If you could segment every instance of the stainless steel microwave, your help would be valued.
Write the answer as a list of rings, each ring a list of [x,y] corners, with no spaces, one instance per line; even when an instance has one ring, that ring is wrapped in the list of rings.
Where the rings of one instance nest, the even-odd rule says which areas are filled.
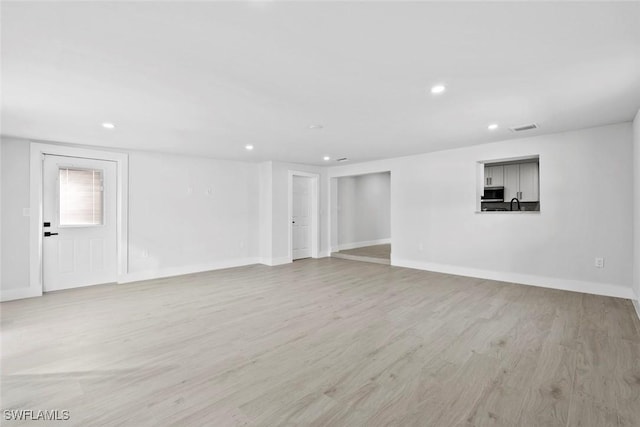
[[[504,202],[504,186],[497,186],[495,187],[484,187],[484,193],[480,200],[483,202]]]

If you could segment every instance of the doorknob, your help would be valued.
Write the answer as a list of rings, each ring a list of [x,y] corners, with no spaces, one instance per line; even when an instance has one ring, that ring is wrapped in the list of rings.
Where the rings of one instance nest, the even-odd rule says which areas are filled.
[[[44,232],[44,236],[47,237],[58,235],[58,233],[46,232]]]
[[[292,224],[295,224],[295,221],[292,221]]]

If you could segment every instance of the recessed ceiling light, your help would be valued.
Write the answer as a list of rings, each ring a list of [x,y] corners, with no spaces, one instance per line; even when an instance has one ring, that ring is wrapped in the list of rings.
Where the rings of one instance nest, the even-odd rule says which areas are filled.
[[[324,156],[323,159],[325,161],[329,161],[331,159],[330,156]]]
[[[443,84],[440,84],[436,85],[431,88],[431,93],[434,94],[438,94],[443,93],[446,89],[446,88]]]
[[[488,125],[488,130],[496,130],[498,128],[498,124],[494,124],[496,123]]]
[[[114,129],[115,127],[116,126],[112,123],[108,122],[104,122],[103,124],[102,122],[102,126],[107,129]]]
[[[325,127],[321,124],[311,124],[313,125],[309,125],[309,129],[316,130],[324,129],[322,128]]]
[[[250,151],[254,149],[254,146],[250,144],[246,144],[248,145],[245,145],[245,149],[248,151]]]

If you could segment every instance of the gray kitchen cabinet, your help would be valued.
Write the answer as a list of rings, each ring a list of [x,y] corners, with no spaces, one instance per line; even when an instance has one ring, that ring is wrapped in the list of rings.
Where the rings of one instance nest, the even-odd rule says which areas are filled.
[[[520,201],[531,202],[539,201],[539,167],[538,163],[523,163],[519,165],[519,181]]]
[[[504,166],[504,200],[509,201],[516,198],[524,202],[534,202],[539,201],[539,178],[538,163],[527,163],[513,164]]]
[[[519,189],[520,189],[519,165],[517,164],[504,165],[504,200],[509,201],[514,198],[518,198]]]
[[[503,186],[504,180],[503,174],[504,174],[504,166],[485,166],[485,186],[488,187]]]

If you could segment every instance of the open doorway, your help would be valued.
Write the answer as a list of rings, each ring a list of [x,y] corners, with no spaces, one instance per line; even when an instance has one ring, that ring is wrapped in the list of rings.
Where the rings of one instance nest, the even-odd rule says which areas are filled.
[[[390,264],[391,246],[390,203],[390,172],[381,172],[368,174],[335,178],[336,182],[332,187],[336,194],[334,200],[336,206],[333,212],[336,217],[332,223],[335,228],[333,235],[333,257],[386,264]]]

